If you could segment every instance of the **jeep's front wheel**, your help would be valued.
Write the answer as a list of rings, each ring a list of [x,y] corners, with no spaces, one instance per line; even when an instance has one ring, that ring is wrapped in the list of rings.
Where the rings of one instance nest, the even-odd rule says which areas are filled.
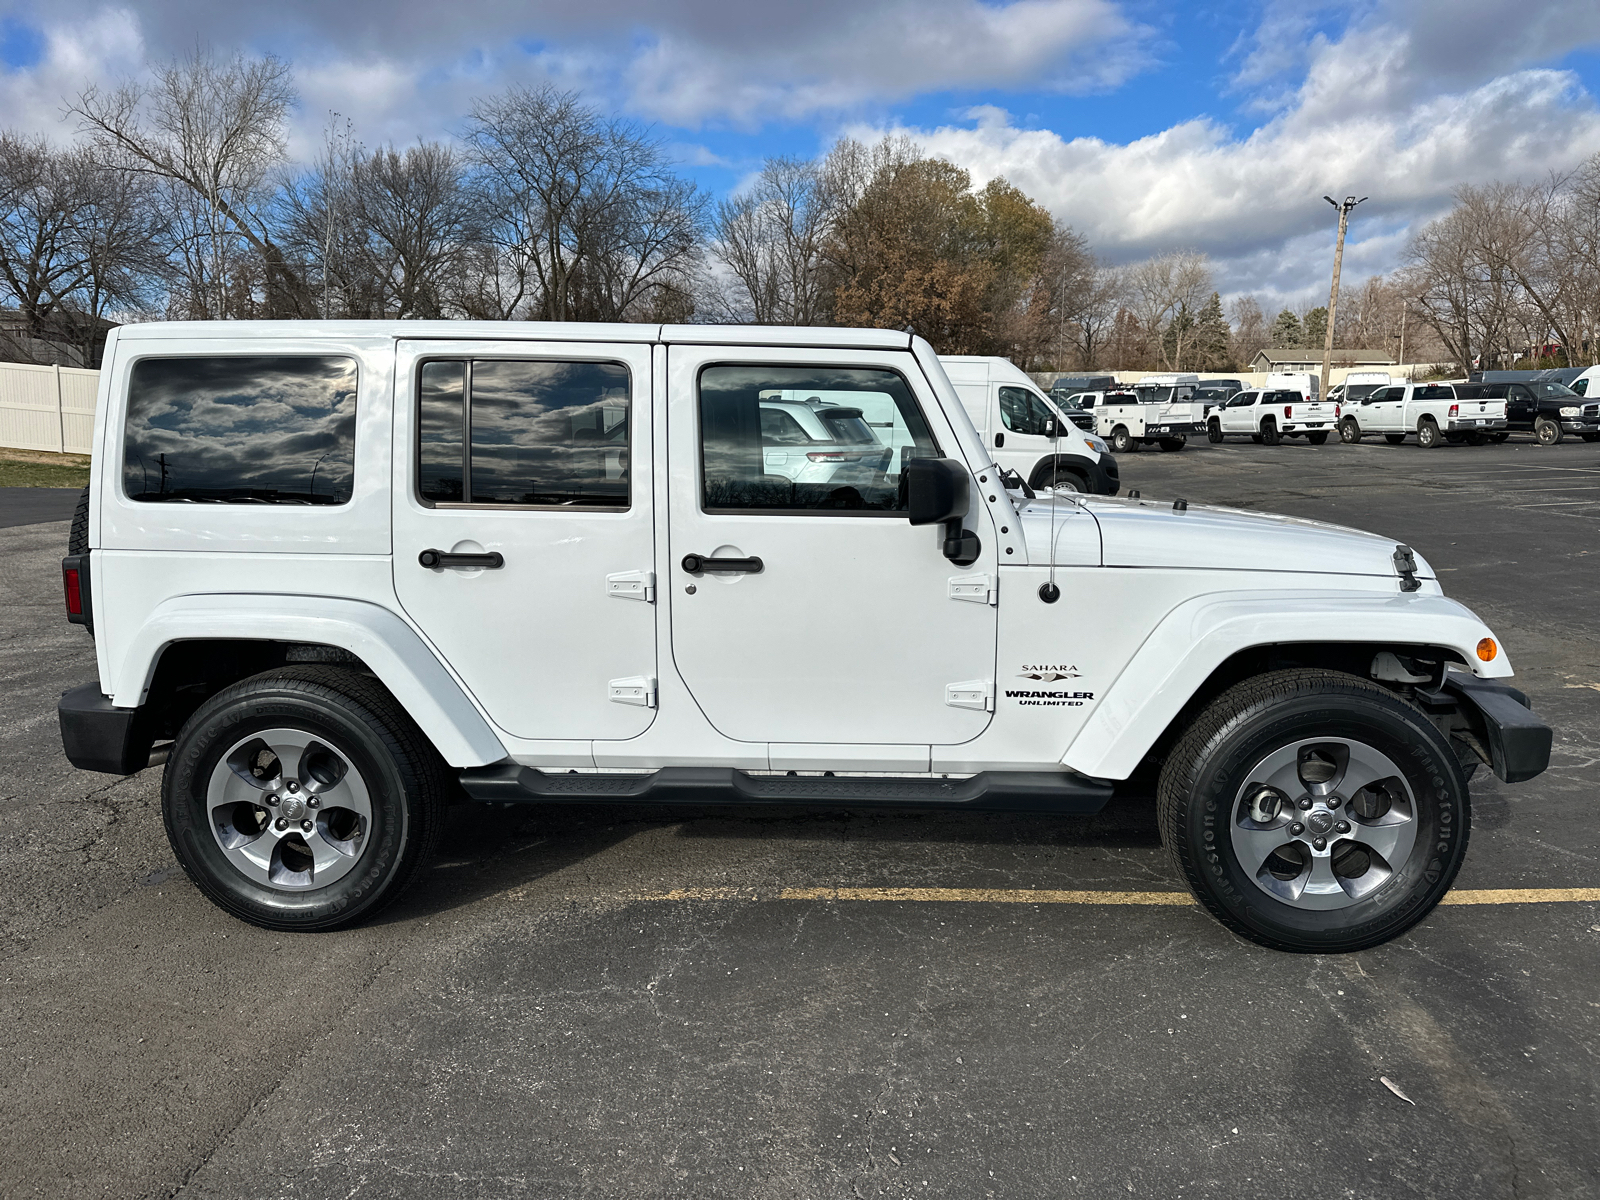
[[[442,819],[448,786],[445,763],[381,683],[345,668],[305,667],[270,671],[228,687],[201,706],[184,726],[169,756],[163,782],[163,809],[169,842],[190,878],[213,902],[237,917],[265,928],[292,931],[323,931],[366,919],[401,894],[431,851]]]
[[[1465,856],[1470,822],[1468,785],[1457,755],[1427,716],[1381,687],[1354,676],[1326,670],[1292,670],[1264,674],[1225,691],[1203,711],[1169,755],[1158,786],[1162,838],[1197,899],[1230,930],[1277,949],[1311,952],[1352,952],[1387,941],[1419,922],[1449,889]]]

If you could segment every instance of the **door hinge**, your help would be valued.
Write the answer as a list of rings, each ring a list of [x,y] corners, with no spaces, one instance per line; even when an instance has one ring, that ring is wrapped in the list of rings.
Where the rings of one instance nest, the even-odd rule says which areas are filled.
[[[949,598],[954,600],[997,605],[998,595],[997,580],[992,576],[985,573],[952,577],[949,580]]]
[[[608,700],[616,703],[651,708],[657,708],[657,682],[655,677],[629,677],[608,681]]]
[[[609,574],[606,578],[606,594],[618,598],[643,601],[648,603],[655,601],[655,576],[653,572],[643,571],[631,571]]]
[[[959,682],[947,685],[945,702],[947,706],[964,708],[988,712],[994,711],[994,681],[990,679]]]

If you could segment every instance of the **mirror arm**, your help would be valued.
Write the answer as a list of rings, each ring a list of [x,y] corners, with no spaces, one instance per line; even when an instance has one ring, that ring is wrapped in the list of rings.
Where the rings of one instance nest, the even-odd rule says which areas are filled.
[[[963,517],[957,517],[945,522],[945,536],[942,547],[944,556],[955,565],[964,567],[976,562],[981,555],[981,541],[975,532],[963,528]]]

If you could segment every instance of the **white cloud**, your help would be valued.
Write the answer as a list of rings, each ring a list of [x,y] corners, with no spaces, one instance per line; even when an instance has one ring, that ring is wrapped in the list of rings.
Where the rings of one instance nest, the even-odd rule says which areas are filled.
[[[125,9],[105,8],[85,20],[46,27],[41,60],[26,69],[9,71],[0,66],[0,110],[5,128],[65,140],[71,136],[76,124],[65,118],[66,108],[89,83],[106,83],[143,68],[145,53],[137,18]]]
[[[1448,92],[1436,85],[1431,50],[1418,51],[1415,35],[1388,25],[1364,24],[1337,41],[1315,40],[1303,79],[1265,124],[1244,136],[1209,118],[1197,118],[1123,145],[1018,127],[1002,112],[988,107],[967,113],[972,126],[856,128],[858,138],[898,132],[972,171],[978,184],[1002,174],[1085,235],[1101,252],[1124,262],[1179,246],[1203,249],[1218,260],[1219,281],[1232,291],[1259,289],[1299,299],[1325,288],[1333,221],[1323,194],[1369,196],[1353,223],[1346,268],[1359,275],[1393,269],[1410,229],[1447,208],[1458,185],[1499,179],[1536,179],[1600,152],[1600,113],[1573,73],[1547,69],[1521,69]]]

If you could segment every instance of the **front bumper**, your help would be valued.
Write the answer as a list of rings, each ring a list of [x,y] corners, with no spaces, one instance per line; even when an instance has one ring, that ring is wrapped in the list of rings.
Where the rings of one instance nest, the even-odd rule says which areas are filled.
[[[1532,779],[1548,768],[1553,741],[1553,730],[1533,713],[1526,694],[1502,682],[1482,679],[1460,671],[1447,671],[1439,692],[1419,693],[1425,704],[1454,701],[1456,712],[1480,757],[1484,757],[1497,777],[1508,784]]]
[[[116,708],[101,691],[99,683],[88,683],[75,688],[63,694],[58,704],[58,714],[64,751],[68,760],[79,769],[129,776],[149,765],[153,736],[143,709]]]
[[[1446,427],[1447,432],[1469,432],[1480,431],[1491,432],[1505,429],[1507,425],[1506,418],[1458,418],[1448,420]]]
[[[1600,418],[1580,418],[1578,419],[1561,419],[1559,423],[1564,432],[1573,434],[1600,433]]]

